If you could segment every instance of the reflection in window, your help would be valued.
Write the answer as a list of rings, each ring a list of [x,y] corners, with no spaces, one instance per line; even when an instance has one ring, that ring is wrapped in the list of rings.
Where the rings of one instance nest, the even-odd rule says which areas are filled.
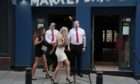
[[[106,42],[112,42],[112,30],[107,30],[107,33]]]
[[[102,33],[102,42],[109,42],[110,43],[119,41],[118,40],[118,34],[116,30],[103,30]]]
[[[103,30],[102,35],[102,41],[105,42],[105,30]]]
[[[114,33],[114,41],[115,43],[118,37],[118,34],[115,30]]]
[[[43,27],[44,27],[44,25],[45,19],[41,18],[36,19],[37,21],[37,26],[38,28]]]

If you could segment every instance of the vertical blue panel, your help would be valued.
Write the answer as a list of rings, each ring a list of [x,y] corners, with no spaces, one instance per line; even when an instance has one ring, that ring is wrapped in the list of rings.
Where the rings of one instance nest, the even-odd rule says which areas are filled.
[[[91,38],[90,40],[91,34],[91,12],[90,7],[84,6],[77,6],[76,9],[76,19],[80,21],[80,25],[84,30],[85,28],[86,36],[86,42],[87,40],[86,50],[83,54],[82,59],[82,69],[87,70],[91,69],[90,68],[90,60],[91,56],[90,58],[91,54]]]
[[[138,63],[138,60],[140,60],[140,0],[137,1],[136,12],[136,28],[135,33],[136,31],[135,36],[135,55],[136,55],[134,60],[135,60],[134,64],[135,62],[135,72],[134,70],[135,74],[136,75],[140,75],[140,63]]]
[[[15,66],[24,66],[31,65],[32,51],[32,20],[31,11],[30,0],[16,0],[18,1],[16,7],[16,51],[15,62]]]

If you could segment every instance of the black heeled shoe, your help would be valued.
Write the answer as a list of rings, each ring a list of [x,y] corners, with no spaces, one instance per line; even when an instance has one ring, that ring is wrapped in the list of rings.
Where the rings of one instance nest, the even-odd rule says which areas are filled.
[[[52,77],[51,80],[53,83],[54,84],[59,84],[56,82],[55,81]]]
[[[50,74],[46,74],[46,78],[51,78],[52,76]]]
[[[71,79],[66,78],[66,82],[67,80],[70,84],[74,82],[70,80]]]

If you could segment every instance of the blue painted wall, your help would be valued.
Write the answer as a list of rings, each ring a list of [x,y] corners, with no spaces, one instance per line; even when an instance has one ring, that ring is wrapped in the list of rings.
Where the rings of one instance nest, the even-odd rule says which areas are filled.
[[[27,0],[24,2],[21,0],[17,0],[16,11],[16,49],[15,62],[15,66],[29,66],[31,65],[32,55],[32,16],[30,3],[29,1],[31,0]]]
[[[86,41],[87,41],[86,50],[83,54],[82,59],[82,68],[86,70],[89,70],[90,68],[90,63],[91,59],[90,61],[91,55],[91,44],[90,46],[91,42],[91,38],[90,40],[91,34],[91,17],[90,13],[91,15],[91,11],[90,7],[84,6],[86,7],[82,6],[77,6],[76,9],[76,19],[80,21],[80,26],[84,29],[86,33],[86,38],[87,36]]]
[[[138,59],[140,61],[140,0],[137,0],[136,13],[136,23],[135,36],[135,51],[134,52],[136,56],[134,58],[134,63],[135,67],[134,72],[137,77],[139,75],[140,77],[140,63],[139,64]]]
[[[30,66],[32,63],[32,29],[32,14],[31,9],[30,0],[26,0],[25,2],[22,2],[22,0],[17,0],[16,7],[16,49],[15,62],[15,66]],[[86,51],[83,53],[82,64],[82,68],[86,70],[90,69],[91,53],[91,10],[90,6],[92,5],[92,7],[97,6],[112,6],[114,4],[117,6],[132,6],[136,5],[136,1],[134,0],[125,0],[125,3],[116,2],[116,0],[113,1],[115,2],[105,3],[97,3],[91,4],[91,3],[83,5],[77,5],[76,8],[76,19],[80,21],[81,27],[85,29],[86,33],[87,41]],[[140,0],[138,0],[137,6],[136,9],[136,24],[135,43],[135,53],[139,58],[140,60],[140,51],[139,53],[140,47],[140,37],[139,39],[140,33],[139,34],[140,28],[140,9]],[[134,67],[135,65],[134,73],[140,75],[140,65],[134,57]],[[119,5],[116,4],[121,4]]]

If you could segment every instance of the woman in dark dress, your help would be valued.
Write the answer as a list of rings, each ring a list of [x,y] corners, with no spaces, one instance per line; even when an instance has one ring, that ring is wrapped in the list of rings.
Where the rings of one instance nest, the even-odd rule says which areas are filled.
[[[39,59],[41,56],[42,60],[42,61],[46,71],[46,75],[48,75],[49,77],[47,62],[46,63],[47,60],[45,54],[46,49],[47,51],[47,47],[45,47],[45,37],[44,39],[45,32],[45,28],[43,27],[41,27],[39,28],[38,29],[34,34],[33,43],[34,43],[35,53],[36,58],[35,56],[35,62],[32,69],[32,79],[35,80],[36,80],[35,73],[35,71],[38,65]]]

